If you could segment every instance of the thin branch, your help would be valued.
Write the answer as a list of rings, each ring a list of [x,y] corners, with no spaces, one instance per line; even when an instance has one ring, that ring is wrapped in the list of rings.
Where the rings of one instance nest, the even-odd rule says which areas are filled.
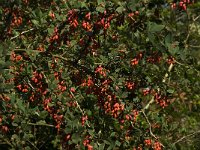
[[[163,79],[162,82],[165,83],[169,75],[169,74],[171,71],[174,65],[173,64],[172,62],[168,68],[168,72],[165,74]],[[141,110],[144,111],[149,108],[151,104],[155,101],[154,96],[152,96],[151,101],[150,99],[149,103]],[[159,88],[158,91],[160,90]]]
[[[34,30],[34,28],[31,28],[31,29],[24,31],[17,35],[13,37],[11,37],[11,39],[9,40],[11,40],[15,39],[21,35],[22,35],[29,32]]]
[[[76,100],[75,102],[76,104],[78,109],[80,110],[83,116],[85,116],[85,113],[81,108],[78,102]],[[74,99],[75,99],[75,98],[74,94],[70,91],[71,94]],[[86,121],[87,126],[90,127],[90,126]]]
[[[31,88],[34,92],[35,90],[30,81],[28,77],[25,79],[27,79],[27,83]],[[23,80],[26,84],[26,80],[24,79]]]
[[[85,113],[81,108],[78,102],[76,100],[75,102],[76,104],[78,109],[81,111],[82,115],[85,115]]]
[[[53,128],[57,128],[53,125],[44,123],[27,123],[27,125],[38,126],[44,126]],[[63,128],[59,128],[63,131],[65,130]]]
[[[195,18],[193,18],[194,23],[198,18],[199,20],[200,16],[200,15]]]
[[[144,116],[146,120],[149,125],[149,128],[151,136],[155,138],[157,141],[158,138],[154,135],[152,131],[152,127],[150,122],[147,116],[144,111],[141,111]]]
[[[182,137],[182,138],[179,139],[175,142],[172,144],[174,145],[182,141],[187,138],[199,133],[200,133],[200,130],[199,130],[195,132]]]
[[[25,140],[32,145],[36,150],[39,150],[34,144],[27,139]]]
[[[73,67],[76,67],[81,69],[85,72],[91,75],[92,76],[94,76],[94,72],[90,71],[92,70],[88,68],[79,64],[76,62],[70,60],[64,57],[57,55],[53,55],[53,57],[58,58],[62,60],[63,60],[71,65],[73,65]]]
[[[44,142],[40,145],[39,150],[41,150],[44,145],[49,141],[49,135],[48,138],[44,141],[42,141]]]
[[[52,55],[56,58],[58,58],[66,61],[70,61],[66,58],[58,55]]]
[[[197,45],[189,45],[189,47],[196,48],[200,48],[200,44],[199,46]]]
[[[187,36],[185,40],[184,39],[185,47],[187,47],[187,42],[189,38],[190,34],[190,29],[187,34]]]
[[[147,116],[143,110],[141,111],[146,120],[149,125],[149,129],[150,135],[156,139],[157,141],[158,139],[154,134],[152,131],[152,126]],[[160,143],[162,147],[166,147],[161,143]]]
[[[186,64],[183,64],[179,62],[176,60],[174,60],[175,62],[176,63],[187,68],[191,68],[195,70],[197,72],[199,72],[199,70],[197,70],[197,69]]]
[[[82,115],[85,115],[85,113],[81,108],[77,101],[75,101],[76,104],[78,109],[81,111]],[[70,91],[70,93],[74,99],[75,99],[75,98],[74,94]]]
[[[77,109],[78,107],[81,112],[83,116],[84,114],[85,116],[85,113],[81,108],[77,101],[75,101],[75,102],[77,106]],[[75,98],[74,94],[70,91],[70,93],[74,99],[75,99]]]
[[[169,75],[168,73],[170,73],[173,67],[173,63],[171,63],[168,69],[168,71],[165,75],[162,81],[164,84],[166,82],[167,78]]]
[[[30,49],[26,48],[28,49],[15,48],[14,51],[20,51],[25,52],[23,51],[27,51],[31,52],[29,51],[34,52],[41,53],[43,52],[35,49]]]
[[[151,100],[149,102],[143,109],[143,111],[149,108],[149,107],[154,101],[154,96],[152,96]]]
[[[188,66],[186,65],[181,63],[176,60],[174,60],[176,63],[182,66]]]
[[[13,147],[12,143],[11,143],[6,139],[5,138],[1,140],[5,142],[6,143],[0,143],[2,144],[6,144],[10,146],[11,147]]]
[[[55,127],[54,125],[47,124],[43,124],[31,123],[26,123],[29,125],[40,126],[44,126],[56,128]]]

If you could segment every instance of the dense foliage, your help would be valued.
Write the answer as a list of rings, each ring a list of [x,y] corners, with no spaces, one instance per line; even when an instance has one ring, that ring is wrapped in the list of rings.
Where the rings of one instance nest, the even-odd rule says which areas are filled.
[[[132,149],[136,150],[147,149],[159,150],[164,149],[199,149],[200,143],[200,95],[200,2],[189,0],[113,0],[109,1],[103,0],[96,0],[92,1],[84,0],[0,0],[0,7],[0,82],[0,149],[36,149],[62,149],[115,150]]]

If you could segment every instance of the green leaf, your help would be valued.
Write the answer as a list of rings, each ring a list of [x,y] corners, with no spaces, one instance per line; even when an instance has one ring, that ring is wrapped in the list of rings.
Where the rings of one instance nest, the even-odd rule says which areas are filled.
[[[121,98],[127,98],[128,96],[128,92],[123,92],[121,96]]]
[[[111,137],[115,137],[116,133],[117,132],[112,132],[110,136]]]
[[[48,112],[46,111],[43,111],[40,113],[39,114],[42,119],[44,119],[48,116]]]
[[[97,0],[98,5],[102,4],[104,1],[102,0]]]
[[[110,145],[110,142],[106,140],[104,140],[104,143],[108,145]]]
[[[122,6],[119,7],[115,10],[119,13],[122,13],[124,11],[124,7]]]
[[[111,142],[110,145],[107,150],[113,150],[115,146],[115,143],[113,142]]]
[[[25,108],[22,102],[22,100],[18,99],[17,98],[17,103],[16,103],[19,109],[23,111],[24,112],[25,112]]]
[[[131,10],[132,11],[136,11],[136,2],[137,1],[133,0],[129,2],[128,5],[128,6]]]
[[[148,76],[146,76],[145,78],[150,84],[152,81],[152,79]]]
[[[174,47],[173,48],[172,44],[168,44],[168,51],[173,55],[175,55],[179,53],[179,47],[178,46]]]
[[[140,100],[137,96],[136,98],[133,98],[133,102],[136,103],[140,102]]]
[[[173,89],[168,89],[167,92],[171,94],[174,93],[175,90]]]
[[[44,15],[43,14],[40,8],[37,8],[35,11],[36,16],[40,18]]]
[[[37,122],[38,125],[42,125],[46,124],[46,121],[45,120],[41,120]]]
[[[54,28],[52,27],[47,29],[49,35],[52,35],[54,31]]]
[[[104,150],[105,144],[106,143],[101,143],[103,144],[99,144],[99,146],[98,150]]]
[[[153,22],[149,22],[148,27],[149,32],[151,32],[152,33],[162,31],[160,30],[164,29],[165,25],[163,25],[157,24]]]
[[[153,45],[155,45],[155,35],[150,32],[148,32],[148,40],[152,42]]]
[[[172,34],[170,32],[165,38],[165,44],[167,44],[172,43],[173,39]]]
[[[73,143],[78,144],[79,142],[80,140],[81,142],[81,138],[79,134],[75,133],[72,135],[72,141]]]
[[[18,126],[18,124],[13,122],[12,121],[12,126],[16,126],[14,127]]]
[[[96,9],[96,11],[103,13],[105,10],[105,8],[100,6],[99,5]]]
[[[93,130],[88,130],[88,133],[93,137],[95,133],[95,131]]]
[[[88,9],[88,7],[86,3],[85,2],[81,2],[81,8],[85,8]]]
[[[34,20],[33,18],[32,22],[34,25],[39,26],[39,21],[38,20]]]
[[[119,146],[121,145],[121,142],[117,140],[115,143],[118,147]]]

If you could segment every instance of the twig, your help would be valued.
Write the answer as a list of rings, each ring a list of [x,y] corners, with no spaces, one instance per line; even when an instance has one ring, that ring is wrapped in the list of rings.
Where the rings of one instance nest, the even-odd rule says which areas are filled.
[[[152,96],[151,100],[149,102],[143,109],[143,111],[149,108],[150,104],[152,104],[154,101],[154,96]]]
[[[32,145],[36,150],[39,150],[34,144],[27,139],[25,140]]]
[[[78,109],[81,111],[82,115],[85,115],[85,113],[81,108],[78,102],[76,100],[75,102],[76,104]],[[74,99],[75,99],[75,98],[74,94],[70,91],[70,93]]]
[[[43,52],[35,49],[30,49],[26,48],[28,49],[15,48],[14,51],[17,51],[28,52],[26,51],[30,52],[41,53]]]
[[[11,40],[15,39],[21,35],[22,35],[31,31],[35,29],[33,28],[30,29],[26,31],[24,31],[17,35],[13,37],[11,37],[11,39],[9,40]]]
[[[78,109],[80,110],[83,116],[85,116],[85,113],[81,108],[78,102],[76,100],[75,102],[76,104]],[[71,94],[74,99],[75,99],[75,98],[74,94],[70,91]],[[90,127],[90,126],[86,121],[87,126]]]
[[[39,150],[43,149],[42,148],[45,144],[46,143],[49,141],[49,135],[48,138],[46,140],[45,139],[41,145],[40,144]]]
[[[47,124],[43,124],[31,123],[26,123],[29,125],[40,126],[44,126],[56,128],[55,127],[54,125]]]
[[[78,107],[81,112],[83,116],[84,115],[85,115],[84,111],[83,111],[77,101],[75,101],[75,102],[77,106],[77,109]],[[75,98],[74,94],[70,91],[70,93],[74,99],[75,99]]]
[[[193,18],[193,21],[197,21],[195,20],[199,19],[200,15],[195,18]]]
[[[200,48],[200,44],[199,46],[197,45],[189,45],[189,47],[196,48]]]
[[[81,112],[83,116],[84,115],[85,115],[84,111],[82,110],[78,102],[76,100],[75,102],[77,106],[77,109],[78,107]]]
[[[171,71],[173,67],[173,63],[171,63],[168,69],[168,71],[165,75],[162,81],[164,83],[165,83],[167,78],[169,75],[168,73],[171,72]]]
[[[58,58],[65,61],[66,62],[70,65],[73,65],[73,67],[76,67],[81,69],[85,72],[91,75],[92,76],[94,76],[94,72],[90,71],[92,70],[82,65],[78,64],[78,62],[70,60],[64,57],[57,55],[53,55],[53,57]]]
[[[190,34],[190,32],[189,30],[186,38],[184,41],[185,45],[185,47],[187,47],[187,42],[189,38]]]
[[[156,139],[157,141],[158,139],[154,134],[152,131],[152,126],[147,116],[143,110],[141,111],[146,120],[149,125],[149,129],[150,135]],[[166,147],[161,143],[160,143],[162,147]]]
[[[164,84],[166,82],[167,78],[169,75],[168,73],[171,72],[171,71],[173,67],[173,63],[171,63],[168,69],[168,71],[164,76],[163,80],[162,81]],[[149,102],[142,110],[144,111],[150,107],[150,103],[151,105],[155,100],[153,95],[151,99]],[[160,90],[158,87],[158,92]]]
[[[58,58],[66,61],[70,61],[66,58],[58,55],[52,55],[56,58]]]
[[[176,60],[174,60],[175,62],[176,63],[187,68],[191,68],[195,70],[197,72],[198,72],[200,71],[195,68],[192,68],[191,66],[184,64],[181,63]]]
[[[198,133],[200,133],[200,130],[197,131],[188,135],[184,136],[176,141],[176,142],[173,143],[174,146],[175,144],[180,142],[185,139]]]
[[[35,90],[30,81],[28,77],[27,78],[27,82],[28,84],[32,89],[34,92]]]
[[[12,143],[10,143],[7,139],[3,138],[5,139],[1,139],[6,143],[5,144],[6,144],[10,146],[11,147],[13,147]],[[3,142],[0,144],[4,144]]]
[[[150,122],[147,116],[143,110],[141,111],[144,116],[146,120],[149,125],[149,128],[151,136],[153,136],[157,141],[158,138],[154,135],[152,131],[152,127]]]

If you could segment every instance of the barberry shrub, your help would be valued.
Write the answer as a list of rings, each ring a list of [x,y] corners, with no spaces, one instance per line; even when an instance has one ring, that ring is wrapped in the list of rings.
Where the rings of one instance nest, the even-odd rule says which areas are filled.
[[[200,50],[200,2],[192,0],[123,0],[97,0],[92,1],[84,0],[79,1],[55,0],[1,0],[0,5],[0,58],[0,149],[36,149],[61,149],[116,150],[129,149],[133,150],[150,149],[156,150],[167,149],[198,149],[200,145],[198,133],[200,133],[200,111],[200,71]]]

